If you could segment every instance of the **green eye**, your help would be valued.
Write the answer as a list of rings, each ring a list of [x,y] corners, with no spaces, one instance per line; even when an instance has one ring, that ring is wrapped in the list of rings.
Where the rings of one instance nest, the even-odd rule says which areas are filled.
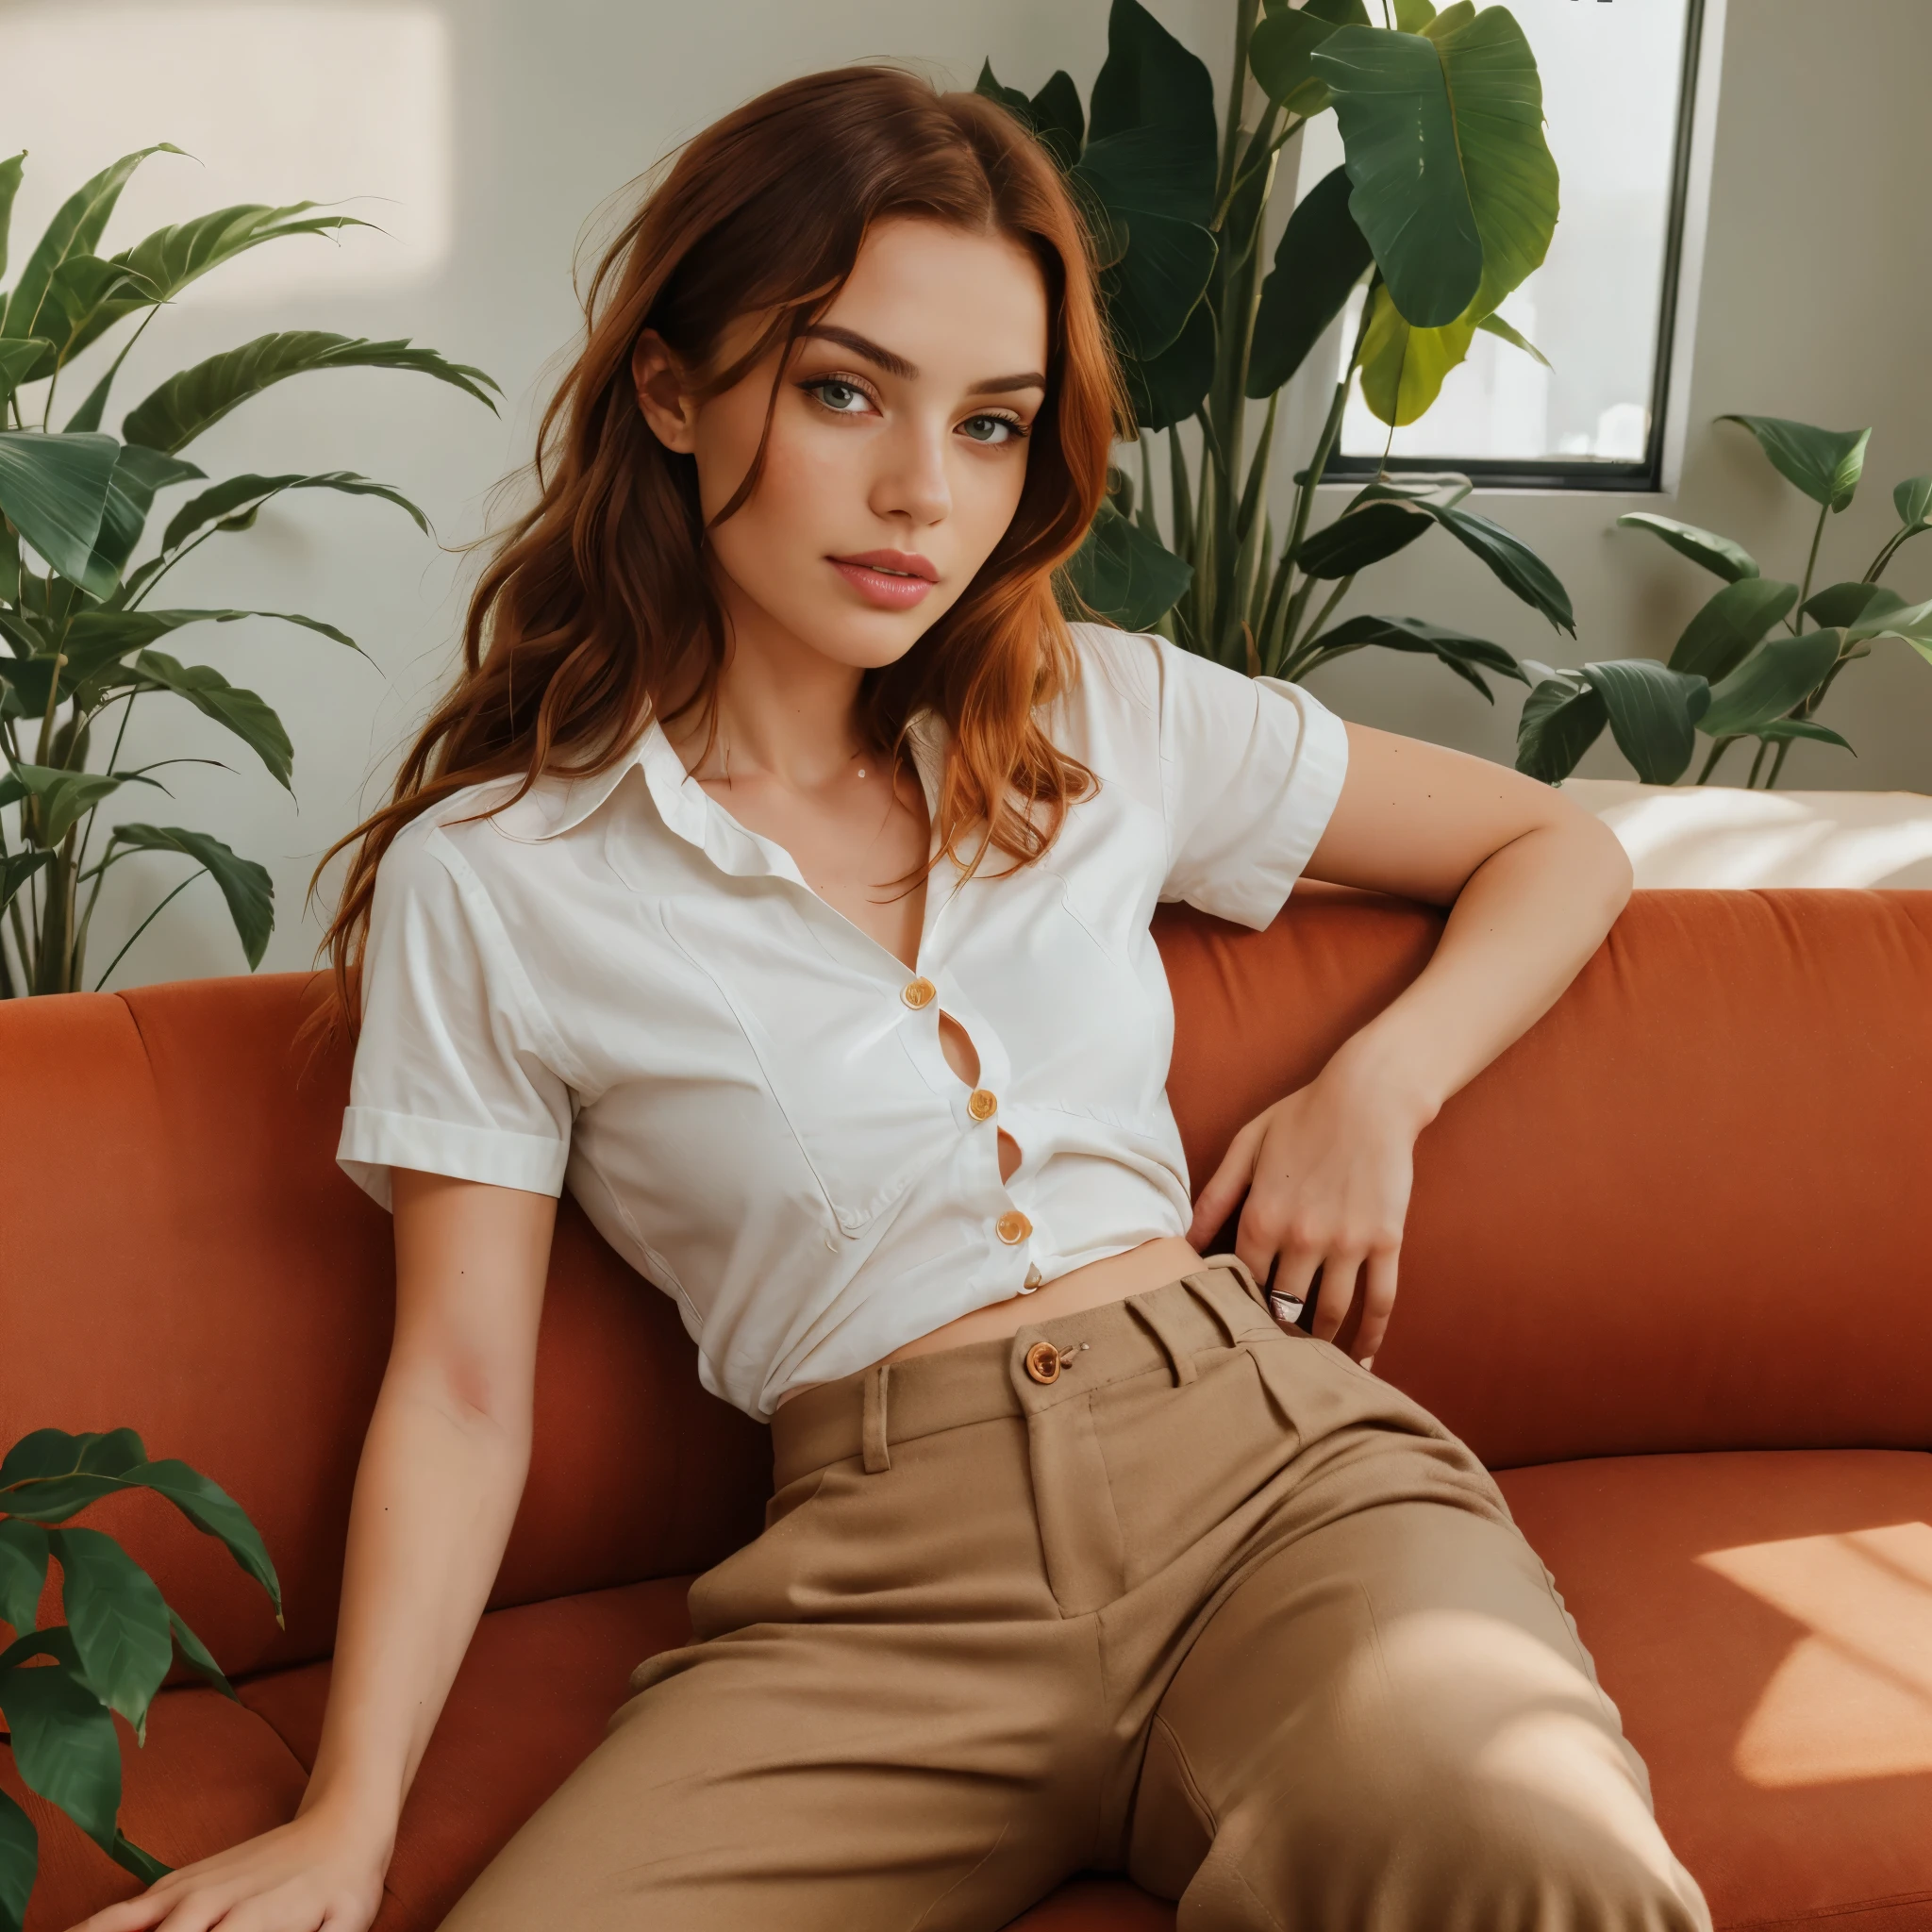
[[[968,418],[959,427],[972,440],[996,446],[1024,434],[1018,423],[1004,416],[982,414]]]
[[[858,413],[870,400],[863,391],[851,383],[836,378],[827,378],[808,386],[810,391],[828,408],[837,413]]]

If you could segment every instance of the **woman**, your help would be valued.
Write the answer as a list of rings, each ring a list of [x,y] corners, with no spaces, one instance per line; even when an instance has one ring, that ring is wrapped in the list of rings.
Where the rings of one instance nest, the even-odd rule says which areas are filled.
[[[764,1534],[693,1586],[693,1641],[641,1664],[603,1743],[496,1858],[445,1923],[457,1932],[1000,1926],[1080,1868],[1127,1869],[1196,1927],[1696,1927],[1708,1919],[1651,1819],[1644,1778],[1545,1574],[1471,1453],[1368,1369],[1390,1319],[1415,1137],[1446,1099],[1545,1009],[1605,935],[1630,886],[1616,842],[1554,792],[1485,762],[1340,724],[1306,694],[1058,614],[1051,581],[1097,508],[1121,412],[1080,226],[1050,161],[993,106],[879,69],[845,69],[777,88],[691,142],[619,240],[592,285],[588,342],[545,421],[537,500],[479,583],[462,675],[405,761],[393,802],[363,826],[330,943],[360,1036],[341,1159],[395,1214],[397,1328],[357,1482],[331,1703],[308,1792],[291,1824],[172,1875],[91,1927],[359,1932],[375,1912],[403,1797],[491,1584],[527,1466],[535,1340],[556,1197],[566,1181],[606,1237],[681,1306],[708,1388],[772,1423],[777,1484]],[[1454,905],[1431,965],[1307,1086],[1249,1123],[1194,1201],[1164,1091],[1172,1013],[1147,921],[1163,897],[1261,927],[1301,874]],[[1313,1337],[1271,1320],[1258,1283],[1297,1304],[1321,1276]],[[1236,1258],[1200,1255],[1243,1197]],[[1358,1300],[1354,1362],[1332,1341]]]

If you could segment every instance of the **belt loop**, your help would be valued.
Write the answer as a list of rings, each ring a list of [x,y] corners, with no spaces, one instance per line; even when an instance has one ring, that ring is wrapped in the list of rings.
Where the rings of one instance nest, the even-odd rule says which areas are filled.
[[[869,1474],[890,1471],[891,1463],[888,1442],[887,1411],[887,1392],[891,1362],[880,1362],[868,1371],[864,1378],[861,1435],[864,1469]]]
[[[1197,1374],[1191,1352],[1178,1342],[1154,1304],[1155,1298],[1161,1291],[1126,1297],[1127,1305],[1153,1335],[1169,1361],[1177,1387],[1195,1381]]]

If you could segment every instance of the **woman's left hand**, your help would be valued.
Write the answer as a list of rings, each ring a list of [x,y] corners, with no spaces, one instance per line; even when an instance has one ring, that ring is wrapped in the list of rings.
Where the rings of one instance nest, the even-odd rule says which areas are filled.
[[[1214,1238],[1245,1192],[1235,1252],[1265,1286],[1298,1300],[1306,1298],[1318,1267],[1323,1274],[1312,1328],[1317,1338],[1331,1341],[1341,1329],[1361,1281],[1364,1306],[1352,1354],[1369,1367],[1383,1341],[1396,1295],[1399,1251],[1412,1183],[1414,1141],[1435,1112],[1342,1051],[1316,1080],[1272,1106],[1239,1130],[1223,1161],[1197,1199],[1190,1238],[1199,1251]]]

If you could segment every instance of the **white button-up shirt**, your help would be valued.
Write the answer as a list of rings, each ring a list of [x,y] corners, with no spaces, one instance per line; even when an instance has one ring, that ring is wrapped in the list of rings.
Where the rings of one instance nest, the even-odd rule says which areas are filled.
[[[679,1305],[708,1390],[760,1416],[794,1386],[846,1375],[967,1312],[1191,1224],[1187,1163],[1165,1093],[1174,1014],[1149,921],[1158,900],[1179,900],[1256,928],[1274,919],[1328,821],[1347,767],[1343,726],[1298,687],[1241,675],[1154,639],[1076,625],[1082,676],[1041,723],[1097,779],[1043,859],[999,876],[1001,858],[969,880],[942,858],[931,873],[914,970],[814,894],[783,846],[744,827],[692,778],[655,722],[628,758],[591,779],[543,779],[515,806],[475,817],[514,788],[501,781],[457,793],[410,823],[380,862],[364,971],[362,1024],[338,1158],[385,1206],[392,1165],[554,1194],[567,1184],[607,1241]],[[944,730],[928,714],[909,737],[930,808],[944,765]],[[979,1088],[968,1089],[941,1050],[941,1014],[961,1024],[980,1058]],[[1004,1127],[1022,1158],[1003,1182],[996,1136]]]

